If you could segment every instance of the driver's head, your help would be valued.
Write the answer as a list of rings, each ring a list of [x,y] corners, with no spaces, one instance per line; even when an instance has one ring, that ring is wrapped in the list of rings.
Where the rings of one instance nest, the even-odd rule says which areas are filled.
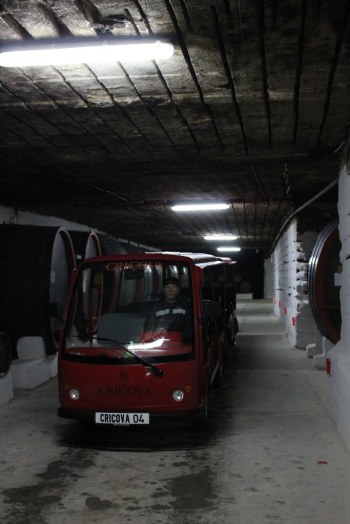
[[[180,291],[179,281],[174,277],[170,277],[165,280],[164,285],[164,292],[165,296],[168,301],[172,301],[176,299],[177,296]]]

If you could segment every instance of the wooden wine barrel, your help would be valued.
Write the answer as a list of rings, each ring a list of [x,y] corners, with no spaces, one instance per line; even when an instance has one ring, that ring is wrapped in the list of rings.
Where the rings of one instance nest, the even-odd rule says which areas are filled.
[[[325,227],[318,236],[309,261],[308,274],[308,290],[311,306],[316,323],[321,334],[334,343],[338,342],[340,338],[341,321],[340,300],[340,287],[336,281],[341,269],[339,258],[341,246],[338,229],[338,223],[335,221]]]
[[[121,242],[121,246],[125,249],[127,253],[138,253],[143,252],[143,249],[134,244],[126,242]]]
[[[96,232],[74,231],[68,231],[72,241],[76,259],[76,264],[78,265],[87,258],[93,257],[101,255],[101,248],[100,241],[98,236]]]
[[[75,257],[72,242],[68,232],[64,228],[20,225],[0,225],[0,331],[7,332],[14,344],[20,336],[42,336],[45,341],[48,354],[56,352],[59,334],[62,324],[62,318],[57,316],[58,309],[63,312],[69,289],[70,277],[71,272],[75,266]],[[53,309],[52,304],[58,306]]]
[[[0,377],[6,375],[9,369],[11,362],[12,358],[11,341],[9,336],[5,332],[0,332]]]
[[[100,235],[99,238],[100,238],[101,250],[103,255],[123,254],[132,253],[138,253],[144,251],[134,244],[119,240],[110,236],[106,235]]]
[[[110,236],[106,235],[100,235],[101,251],[103,256],[104,255],[123,254],[127,253],[127,251],[125,247],[121,244],[121,242],[114,238]]]

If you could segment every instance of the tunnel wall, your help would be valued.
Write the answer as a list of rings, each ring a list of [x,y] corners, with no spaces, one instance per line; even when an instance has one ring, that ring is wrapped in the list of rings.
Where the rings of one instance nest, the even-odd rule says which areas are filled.
[[[329,409],[349,449],[350,449],[350,412],[349,408],[350,402],[350,159],[349,149],[340,172],[338,189],[339,193],[338,207],[339,219],[339,235],[341,243],[340,260],[342,264],[341,283],[340,298],[342,322],[341,327],[341,339],[327,354],[329,366],[328,395]]]
[[[267,299],[273,299],[274,295],[274,267],[272,261],[272,257],[268,258],[266,258],[264,262],[264,298]]]
[[[273,301],[275,314],[282,320],[291,346],[295,346],[302,349],[306,349],[307,345],[315,341],[315,323],[308,297],[307,272],[309,259],[317,237],[317,232],[305,232],[298,235],[298,221],[296,217],[291,223],[281,237],[271,257],[271,262],[273,270]]]

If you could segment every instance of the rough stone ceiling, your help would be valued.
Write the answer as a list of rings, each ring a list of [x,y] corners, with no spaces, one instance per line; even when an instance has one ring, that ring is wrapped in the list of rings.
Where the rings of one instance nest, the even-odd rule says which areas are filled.
[[[2,0],[0,4],[0,41],[91,36],[97,37],[155,36],[169,39],[174,43],[175,53],[170,60],[140,64],[115,63],[111,65],[84,64],[79,66],[0,68],[0,136],[1,180],[0,204],[73,220],[123,238],[161,249],[200,251],[214,251],[202,239],[203,233],[237,233],[241,247],[268,251],[287,215],[336,180],[342,153],[348,137],[350,98],[349,58],[350,54],[349,0],[134,0],[127,1],[55,0]],[[179,215],[169,209],[170,204],[192,199],[223,200],[232,205],[227,212]],[[333,187],[306,209],[311,225],[316,227],[329,221],[336,213],[337,188]]]

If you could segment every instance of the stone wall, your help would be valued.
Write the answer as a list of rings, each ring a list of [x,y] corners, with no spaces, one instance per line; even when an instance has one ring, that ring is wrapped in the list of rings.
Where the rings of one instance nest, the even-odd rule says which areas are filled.
[[[274,267],[272,261],[272,257],[265,259],[264,264],[264,298],[266,299],[270,298],[273,299],[274,295]]]
[[[317,237],[317,232],[308,232],[298,236],[298,220],[294,219],[281,237],[271,258],[274,274],[274,293],[273,298],[275,314],[283,321],[290,345],[305,349],[308,344],[314,342],[315,336],[315,323],[308,297],[308,262]]]
[[[342,245],[340,253],[340,261],[342,265],[340,298],[342,319],[341,332],[341,339],[327,354],[329,365],[328,369],[329,373],[329,381],[328,398],[330,411],[349,448],[350,448],[350,412],[349,408],[350,402],[350,159],[348,157],[341,169],[339,179],[339,198],[338,202],[339,224],[339,232],[340,240]]]

